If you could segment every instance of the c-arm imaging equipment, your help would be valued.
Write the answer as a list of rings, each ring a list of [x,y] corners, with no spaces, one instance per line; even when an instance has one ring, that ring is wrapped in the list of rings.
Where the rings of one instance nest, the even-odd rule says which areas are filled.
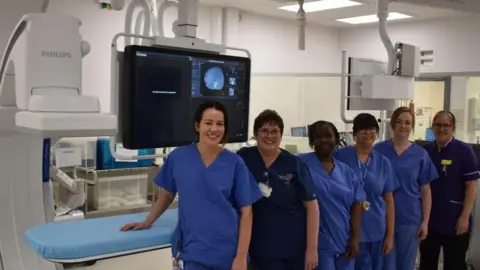
[[[98,98],[83,95],[81,85],[81,60],[89,51],[88,43],[82,41],[79,33],[80,21],[73,17],[44,13],[26,15],[20,20],[11,36],[1,62],[0,101],[0,118],[8,125],[1,124],[0,142],[2,159],[0,166],[5,188],[0,195],[0,208],[4,216],[12,216],[13,220],[3,218],[0,222],[0,247],[4,270],[63,269],[64,264],[84,262],[131,254],[170,246],[170,242],[177,220],[176,210],[167,210],[149,231],[122,233],[118,229],[127,222],[143,220],[146,214],[128,215],[88,220],[78,220],[54,223],[53,193],[50,178],[62,181],[68,189],[75,190],[75,185],[56,168],[50,166],[50,148],[62,137],[112,136],[111,147],[117,138],[117,118],[119,55],[116,44],[119,37],[144,39],[148,45],[221,54],[235,49],[216,44],[211,44],[196,38],[198,0],[182,0],[178,2],[179,13],[175,38],[130,34],[116,34],[112,42],[112,100],[111,113],[101,113]],[[132,157],[121,156],[112,147],[112,153],[115,158],[129,159],[152,158],[152,156]],[[22,169],[15,169],[19,164],[23,164]],[[248,55],[248,51],[238,49]]]
[[[0,197],[0,204],[2,215],[9,217],[0,219],[0,245],[3,267],[7,270],[22,269],[54,269],[55,265],[41,260],[28,246],[24,240],[24,232],[32,226],[53,222],[55,215],[53,201],[52,185],[50,181],[50,146],[63,136],[107,136],[116,134],[116,119],[115,115],[100,113],[98,98],[82,95],[81,86],[81,58],[89,52],[89,44],[82,42],[79,32],[80,21],[75,18],[60,15],[40,13],[24,15],[17,25],[9,40],[0,65],[0,116],[2,123],[0,130],[1,161],[0,166],[2,186]],[[73,183],[67,184],[70,188],[74,188]]]

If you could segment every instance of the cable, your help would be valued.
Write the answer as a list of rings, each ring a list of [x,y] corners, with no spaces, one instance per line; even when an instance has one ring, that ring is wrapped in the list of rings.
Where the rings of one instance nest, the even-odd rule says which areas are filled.
[[[400,67],[397,67],[392,73],[391,75],[394,75],[400,71]]]

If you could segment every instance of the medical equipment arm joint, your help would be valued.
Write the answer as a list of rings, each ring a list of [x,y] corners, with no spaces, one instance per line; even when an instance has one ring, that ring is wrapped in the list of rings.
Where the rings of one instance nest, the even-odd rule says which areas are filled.
[[[395,47],[392,42],[387,32],[386,24],[389,15],[388,11],[390,0],[378,0],[378,5],[377,16],[379,20],[379,31],[380,37],[387,51],[388,59],[387,74],[392,74],[395,69],[396,63],[396,54]]]
[[[183,37],[195,38],[197,37],[196,33],[198,25],[198,0],[179,0],[179,4],[178,19],[177,23],[178,27],[176,35]]]

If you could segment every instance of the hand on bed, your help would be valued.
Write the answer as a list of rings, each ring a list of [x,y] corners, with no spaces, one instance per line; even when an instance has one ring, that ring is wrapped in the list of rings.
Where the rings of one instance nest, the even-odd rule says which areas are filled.
[[[122,226],[120,230],[125,232],[126,231],[132,231],[143,230],[147,229],[151,227],[151,225],[144,222],[136,222],[134,223],[130,223],[123,226]]]

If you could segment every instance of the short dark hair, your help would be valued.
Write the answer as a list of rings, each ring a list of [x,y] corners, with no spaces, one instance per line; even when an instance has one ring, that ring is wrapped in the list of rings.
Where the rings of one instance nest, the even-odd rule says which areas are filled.
[[[284,127],[284,123],[282,118],[277,112],[273,110],[268,109],[263,111],[255,118],[254,123],[253,130],[254,128],[254,135],[256,136],[259,130],[266,124],[274,125],[278,125],[280,129],[281,134],[283,135]]]
[[[445,115],[449,117],[450,119],[453,131],[455,131],[456,127],[456,119],[455,115],[451,112],[447,110],[443,110],[438,112],[434,115],[433,120],[432,122],[434,123],[437,118],[442,115]]]
[[[355,135],[360,131],[362,130],[373,129],[378,133],[380,128],[377,120],[372,114],[366,113],[360,113],[354,118],[353,123],[353,134]]]
[[[398,107],[393,113],[391,117],[390,125],[392,129],[395,128],[395,125],[398,119],[402,113],[409,113],[412,117],[412,124],[414,127],[415,123],[415,116],[410,108],[406,107]]]
[[[325,121],[319,120],[321,121],[317,121],[312,124],[308,126],[308,138],[310,147],[313,148],[314,146],[314,142],[315,138],[313,132],[315,130],[322,126],[329,126],[332,130],[334,134],[336,147],[337,146],[340,145],[340,135],[336,127],[333,123],[326,121]]]
[[[222,112],[224,117],[224,125],[225,131],[223,137],[221,141],[223,143],[227,143],[228,138],[229,122],[226,108],[222,103],[215,101],[206,101],[198,106],[195,112],[194,119],[194,120],[196,124],[200,124],[201,120],[203,119],[203,115],[206,110],[209,109],[214,109]],[[197,134],[198,136],[198,132],[196,132]]]

